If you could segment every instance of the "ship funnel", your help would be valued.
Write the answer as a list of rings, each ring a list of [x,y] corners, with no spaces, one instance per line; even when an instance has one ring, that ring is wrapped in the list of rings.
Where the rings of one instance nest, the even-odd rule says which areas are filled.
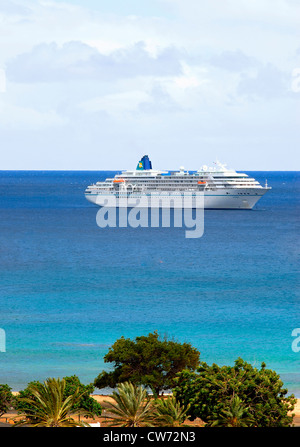
[[[140,170],[148,170],[152,169],[152,164],[150,160],[149,159],[148,155],[144,155],[138,163],[137,168],[135,169]]]

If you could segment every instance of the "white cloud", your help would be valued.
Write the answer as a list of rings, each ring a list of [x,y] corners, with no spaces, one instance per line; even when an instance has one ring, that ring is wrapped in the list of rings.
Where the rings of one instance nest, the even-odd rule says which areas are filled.
[[[14,1],[10,0],[0,0],[0,14],[15,16],[26,16],[29,14],[31,14],[32,10],[26,6]]]
[[[290,93],[290,85],[291,83],[290,76],[282,72],[272,65],[268,64],[265,66],[260,68],[257,72],[255,76],[246,75],[242,76],[237,89],[239,95],[240,94],[249,97],[250,99],[261,98],[268,100],[291,94]]]
[[[16,105],[8,104],[1,100],[0,105],[0,129],[7,131],[33,131],[64,126],[67,122],[66,118],[59,115],[55,110],[51,110],[44,112],[28,107],[21,107]]]
[[[180,88],[183,89],[198,87],[203,84],[207,84],[210,80],[206,78],[207,74],[207,69],[205,68],[190,67],[187,63],[183,63],[183,75],[179,76],[174,79],[175,84]]]
[[[74,79],[94,79],[107,81],[111,81],[120,78],[124,78],[142,76],[168,76],[172,74],[178,74],[182,71],[179,59],[180,53],[173,48],[167,48],[163,50],[156,57],[152,57],[147,51],[143,42],[138,42],[134,45],[130,47],[120,48],[108,54],[102,54],[95,49],[81,42],[66,42],[60,47],[54,42],[50,44],[44,43],[34,47],[31,52],[21,54],[17,56],[7,64],[7,74],[9,79],[16,82],[62,82]]]
[[[227,50],[222,52],[218,54],[215,54],[210,57],[207,62],[212,65],[229,71],[236,72],[240,72],[259,65],[259,62],[254,58],[246,55],[240,50],[238,49],[234,51]]]
[[[67,42],[60,49],[55,42],[49,44],[43,43],[36,46],[28,53],[22,53],[7,63],[7,76],[11,81],[22,82],[61,82],[73,77],[80,77],[80,64],[82,64],[94,54],[96,54],[95,50],[80,42]]]
[[[93,113],[101,111],[109,114],[110,115],[121,115],[128,112],[132,112],[137,110],[140,103],[147,101],[151,98],[144,91],[133,90],[135,91],[127,91],[125,92],[107,95],[91,99],[79,105],[85,112],[89,113]]]
[[[292,59],[300,39],[299,19],[300,15],[300,3],[286,0],[216,0],[204,1],[188,0],[184,1],[178,0],[164,0],[177,9],[177,30],[182,42],[194,52],[201,48],[205,51],[233,51],[240,50],[249,57],[258,59],[263,63],[279,64],[282,69],[286,66],[288,58]]]

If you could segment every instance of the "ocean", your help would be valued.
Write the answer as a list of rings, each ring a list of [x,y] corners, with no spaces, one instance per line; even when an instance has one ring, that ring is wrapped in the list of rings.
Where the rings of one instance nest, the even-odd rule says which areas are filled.
[[[7,383],[15,392],[24,389],[30,381],[75,375],[85,384],[92,382],[102,369],[110,369],[111,365],[104,363],[103,357],[118,337],[134,338],[155,331],[181,342],[188,341],[200,351],[201,361],[231,366],[239,356],[258,367],[264,362],[278,373],[289,391],[300,398],[300,353],[292,349],[292,330],[300,328],[299,283],[299,172],[248,172],[264,185],[266,178],[272,189],[257,204],[253,210],[205,210],[204,235],[197,239],[186,239],[183,228],[99,228],[96,223],[97,208],[85,200],[84,191],[87,185],[115,174],[114,172],[76,171],[0,171],[0,326],[5,332],[5,352],[0,352],[0,383]]]

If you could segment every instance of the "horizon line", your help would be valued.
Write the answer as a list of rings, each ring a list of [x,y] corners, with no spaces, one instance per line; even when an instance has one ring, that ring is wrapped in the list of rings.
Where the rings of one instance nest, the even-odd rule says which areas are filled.
[[[125,171],[128,169],[0,169],[0,172],[5,172],[9,171],[14,172],[66,172],[99,172],[103,171],[108,172]],[[236,172],[244,171],[245,172],[300,172],[299,170],[294,170],[290,169],[280,170],[275,169],[273,170],[267,169],[269,170],[245,169],[235,169]],[[169,169],[166,171],[176,171],[179,169]],[[194,170],[192,170],[186,169],[186,171],[194,172]]]

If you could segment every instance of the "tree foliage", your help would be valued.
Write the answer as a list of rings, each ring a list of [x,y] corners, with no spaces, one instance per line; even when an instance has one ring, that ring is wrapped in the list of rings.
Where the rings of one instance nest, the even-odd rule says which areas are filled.
[[[0,384],[0,417],[11,409],[12,409],[14,401],[14,397],[11,391],[11,388],[6,384]]]
[[[174,391],[177,399],[185,406],[190,405],[188,413],[192,419],[198,417],[207,423],[217,419],[229,409],[233,396],[238,396],[247,408],[247,415],[254,420],[253,425],[263,427],[288,426],[292,424],[293,417],[290,413],[293,409],[296,401],[293,395],[287,396],[287,390],[283,388],[283,383],[275,371],[266,368],[266,364],[262,363],[261,368],[257,369],[239,357],[233,366],[219,366],[213,363],[211,367],[202,361],[196,372],[184,371],[178,374]]]
[[[86,385],[82,384],[77,376],[73,374],[73,376],[63,378],[64,382],[63,398],[66,399],[74,394],[78,390],[79,398],[72,402],[73,407],[71,409],[73,413],[79,412],[87,416],[91,414],[95,416],[101,416],[102,406],[94,399],[90,396],[94,390],[93,384]],[[44,385],[40,382],[36,381],[28,384],[27,389],[20,391],[18,398],[16,400],[16,409],[20,412],[25,412],[30,409],[31,402],[36,399],[32,392],[32,387],[42,390]]]
[[[193,370],[199,365],[199,359],[200,353],[188,343],[181,343],[165,338],[160,338],[157,332],[150,333],[146,336],[140,336],[133,340],[122,337],[115,342],[104,357],[104,362],[114,363],[114,370],[111,372],[102,371],[94,381],[94,385],[99,388],[109,387],[113,388],[119,383],[129,381],[138,385],[143,385],[150,388],[156,397],[162,390],[171,389],[174,385],[174,379],[177,373],[184,369]]]
[[[82,410],[84,415],[85,410],[89,415],[90,413],[96,416],[100,416],[102,412],[102,407],[91,395],[94,391],[94,385],[92,384],[85,385],[80,382],[79,378],[75,375],[64,378],[66,383],[65,394],[66,397],[73,394],[78,387],[81,396],[78,402],[73,406],[73,410]]]

